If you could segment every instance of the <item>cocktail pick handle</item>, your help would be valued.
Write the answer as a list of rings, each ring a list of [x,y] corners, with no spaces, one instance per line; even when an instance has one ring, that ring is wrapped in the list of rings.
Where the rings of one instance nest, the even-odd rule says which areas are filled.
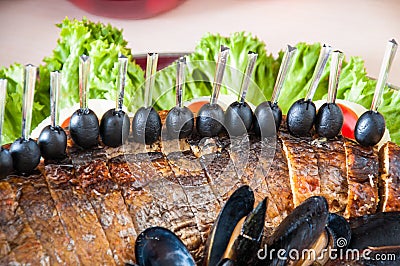
[[[118,70],[119,68],[117,83],[117,88],[116,107],[116,111],[122,111],[123,107],[124,95],[126,81],[127,67],[128,59],[126,56],[122,55],[118,57]]]
[[[183,106],[183,88],[185,81],[185,76],[186,58],[181,56],[177,62],[177,69],[176,88],[176,105],[182,108]]]
[[[321,78],[322,74],[327,63],[332,49],[330,46],[323,45],[320,52],[319,58],[312,77],[311,84],[306,97],[305,100],[312,100],[313,97],[315,93]]]
[[[389,41],[388,42],[383,60],[378,78],[376,87],[375,91],[370,110],[375,111],[377,111],[381,101],[383,92],[386,85],[387,80],[393,59],[397,50],[397,46],[398,46],[397,42],[393,39]]]
[[[258,56],[258,54],[250,51],[248,54],[248,60],[246,68],[244,77],[243,79],[241,88],[239,94],[239,101],[240,103],[244,103],[245,101],[246,95],[248,91],[251,79],[255,66],[256,61]]]
[[[60,124],[59,123],[59,112],[58,114],[59,106],[59,98],[61,82],[61,74],[59,71],[55,71],[50,73],[50,94],[51,102],[50,100],[51,116],[51,127],[55,127]]]
[[[272,105],[273,104],[277,104],[279,96],[285,82],[287,75],[288,72],[293,62],[294,55],[296,54],[297,50],[297,48],[289,45],[288,44],[283,58],[282,61],[275,84],[271,100]]]
[[[339,81],[342,65],[343,60],[344,58],[344,54],[340,51],[334,51],[332,54],[331,65],[330,69],[329,84],[328,90],[327,103],[335,103]]]
[[[86,55],[82,55],[79,59],[79,83],[80,103],[80,109],[86,112],[88,108],[88,93],[89,95],[88,81],[90,73],[90,61],[91,63],[90,57]]]
[[[151,106],[152,102],[152,92],[154,87],[155,81],[155,75],[157,70],[158,58],[158,54],[156,53],[148,53],[147,58],[146,75],[145,88],[145,92],[144,107],[147,108]]]
[[[219,94],[225,70],[227,61],[227,57],[229,53],[229,48],[222,45],[221,46],[220,51],[218,55],[218,59],[217,63],[215,76],[214,80],[213,89],[212,95],[210,100],[210,104],[216,104]]]
[[[4,123],[4,114],[6,102],[7,88],[7,79],[0,79],[0,150],[1,152],[2,138],[2,131]]]
[[[30,64],[25,66],[25,75],[24,90],[23,97],[22,120],[22,139],[29,140],[31,128],[32,116],[33,106],[34,94],[36,79],[37,71],[37,67]]]

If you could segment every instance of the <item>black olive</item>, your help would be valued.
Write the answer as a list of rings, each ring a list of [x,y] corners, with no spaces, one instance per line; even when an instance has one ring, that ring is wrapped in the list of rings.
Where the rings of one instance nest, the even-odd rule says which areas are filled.
[[[38,143],[42,157],[49,160],[53,159],[55,160],[64,158],[66,154],[65,153],[67,145],[67,137],[65,132],[60,126],[53,127],[49,125],[44,128],[41,133],[38,139]]]
[[[337,136],[340,132],[342,128],[344,119],[343,114],[339,106],[334,103],[324,103],[320,108],[317,114],[315,125],[316,131],[319,136],[329,138],[333,138]]]
[[[308,136],[312,128],[316,118],[316,108],[314,103],[310,100],[299,99],[295,102],[290,108],[287,114],[287,126],[290,133],[295,136],[299,137],[303,137]]]
[[[22,138],[18,138],[11,146],[10,151],[13,161],[13,165],[15,170],[20,173],[24,173],[28,174],[36,168],[40,161],[41,154],[40,153],[40,149],[36,142],[32,139],[26,140]]]
[[[98,119],[96,115],[92,110],[88,109],[80,109],[75,111],[71,117],[69,127],[72,140],[79,146],[86,149],[98,145],[99,127],[99,123]]]
[[[282,120],[282,111],[278,105],[276,104],[278,103],[273,103],[273,105],[270,101],[269,103],[271,107],[271,110],[275,121],[276,131],[278,131],[280,127]]]
[[[275,112],[278,116],[276,117],[273,112],[271,107],[271,103],[269,101],[265,101],[258,105],[254,112],[254,131],[256,135],[263,138],[276,136],[276,128],[280,126],[275,124],[278,123],[275,119],[279,119],[279,112]]]
[[[369,110],[360,116],[355,126],[354,134],[357,142],[364,146],[373,146],[377,144],[382,138],[384,134],[385,130],[385,120],[383,116],[378,112]]]
[[[121,110],[117,111],[114,109],[109,109],[103,116],[100,123],[100,135],[104,144],[111,147],[117,147],[123,144],[127,139],[129,135],[130,127],[130,121],[128,116],[125,112]]]
[[[225,113],[225,126],[229,134],[235,136],[241,136],[247,133],[251,129],[253,117],[253,112],[250,106],[245,102],[241,103],[236,101],[231,104],[227,109]]]
[[[148,145],[152,144],[158,140],[161,134],[161,120],[159,115],[157,111],[155,111],[153,107],[142,107],[137,110],[134,116],[132,122],[132,129],[134,141],[140,143],[144,143]]]
[[[213,104],[207,103],[202,106],[198,113],[196,124],[197,130],[201,137],[212,137],[217,136],[221,132],[223,128],[224,118],[224,112],[222,108],[217,104]]]
[[[0,147],[0,179],[4,178],[9,174],[10,174],[13,169],[13,160],[11,155],[10,152],[2,147]]]
[[[176,106],[171,109],[168,113],[166,120],[166,126],[169,137],[174,138],[185,138],[190,136],[193,130],[194,124],[194,115],[188,107],[182,107]]]

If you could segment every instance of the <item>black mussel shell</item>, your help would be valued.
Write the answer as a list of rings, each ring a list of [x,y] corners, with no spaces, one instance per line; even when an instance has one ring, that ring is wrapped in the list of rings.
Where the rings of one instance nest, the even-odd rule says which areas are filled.
[[[11,155],[10,152],[2,147],[0,147],[0,179],[4,178],[13,171],[13,160]]]
[[[130,127],[130,121],[128,116],[125,112],[121,110],[117,111],[114,109],[109,109],[103,116],[100,123],[100,135],[103,143],[108,146],[113,147],[117,147],[123,144],[127,139],[129,135]]]
[[[205,260],[204,265],[216,265],[221,259],[227,247],[232,234],[238,222],[252,211],[254,204],[254,192],[246,185],[237,189],[226,202],[217,219],[215,222],[207,240],[205,252]]]
[[[329,213],[328,208],[328,204],[325,198],[320,196],[314,196],[307,199],[292,211],[275,230],[272,236],[267,241],[268,250],[284,250],[289,253],[292,250],[296,250],[299,252],[307,248],[311,248],[324,231],[328,220]],[[290,260],[290,256],[285,256],[282,253],[280,257],[286,257],[286,260],[283,260],[275,253],[272,259],[269,263],[272,265],[287,265],[287,263],[294,263]],[[270,255],[265,258],[269,259]]]
[[[272,114],[273,112],[274,121],[275,119],[276,131],[280,130],[279,129],[282,121],[282,110],[280,108],[277,104],[278,103],[270,103]]]
[[[71,117],[69,126],[70,132],[71,137],[75,144],[85,149],[91,148],[98,145],[99,129],[99,123],[98,119],[96,115],[92,110],[88,109],[80,109],[75,111]]]
[[[312,128],[314,124],[316,117],[316,108],[313,102],[309,100],[300,99],[293,103],[288,112],[286,120],[288,129],[291,134],[297,137],[304,137],[309,135]]]
[[[269,101],[265,101],[258,105],[254,112],[254,131],[256,135],[265,138],[276,136],[276,130],[279,126],[280,125],[276,125],[274,112],[271,107],[271,103]],[[279,117],[279,112],[277,114]],[[277,119],[279,118],[278,116]]]
[[[137,263],[141,266],[164,266],[168,265],[173,266],[194,266],[196,265],[191,255],[181,240],[173,233],[167,229],[160,227],[151,227],[142,232],[138,237],[135,244],[135,254]]]
[[[237,266],[253,265],[257,264],[258,260],[257,254],[260,248],[264,230],[266,213],[267,203],[267,199],[263,199],[257,206],[246,218],[243,224],[241,233],[234,242],[231,250],[229,250],[228,257],[234,261]]]
[[[341,249],[345,250],[348,246],[351,240],[351,230],[350,225],[345,218],[340,215],[334,213],[330,213],[329,216],[328,220],[327,229],[332,240],[333,241],[332,246],[333,248],[338,250]]]
[[[230,105],[227,109],[225,113],[225,126],[228,131],[229,135],[236,136],[241,136],[245,134],[250,130],[253,122],[253,112],[250,106],[246,102],[242,103],[236,101]]]
[[[236,264],[234,263],[235,262],[227,258],[225,258],[221,260],[217,265],[218,266],[236,266]]]
[[[357,142],[364,146],[373,146],[377,144],[382,138],[384,134],[385,130],[385,120],[383,116],[379,112],[375,112],[370,110],[361,115],[358,120],[355,127],[354,134]]]
[[[212,137],[217,136],[221,132],[223,128],[224,118],[224,112],[222,108],[217,104],[213,104],[207,103],[202,106],[198,113],[196,124],[197,130],[201,137]]]
[[[13,159],[13,166],[16,171],[23,174],[28,174],[34,170],[37,166],[39,164],[41,155],[39,147],[35,141],[31,139],[27,140],[23,139],[24,138],[19,138],[11,145],[10,150],[11,155]]]
[[[395,246],[400,246],[400,212],[382,212],[378,213],[350,219],[350,224],[352,235],[350,243],[349,248],[356,249],[364,249],[368,247]]]
[[[158,140],[161,134],[161,128],[162,126],[160,117],[157,111],[152,107],[144,108],[146,107],[142,107],[137,110],[134,116],[132,122],[132,129],[133,137],[134,141],[140,143],[144,143],[148,145],[152,144]]]
[[[343,124],[344,119],[343,114],[339,106],[334,103],[324,103],[320,108],[317,114],[315,125],[316,131],[319,136],[328,138],[328,139],[336,137],[341,131]]]
[[[188,107],[182,107],[176,106],[169,111],[166,120],[166,124],[167,132],[169,137],[175,139],[181,138],[185,138],[189,137],[192,133],[194,125],[194,115]]]
[[[65,132],[60,126],[53,127],[49,125],[44,128],[41,133],[38,139],[38,143],[41,153],[42,157],[48,160],[55,160],[64,158],[66,154],[67,141],[67,137]]]

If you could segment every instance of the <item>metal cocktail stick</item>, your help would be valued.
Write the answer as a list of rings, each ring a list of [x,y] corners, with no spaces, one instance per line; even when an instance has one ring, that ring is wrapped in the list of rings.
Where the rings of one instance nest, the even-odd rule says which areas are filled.
[[[4,116],[6,101],[7,83],[7,79],[0,79],[0,149],[1,151],[2,139],[2,132],[4,121]]]
[[[152,91],[154,88],[155,79],[155,75],[157,70],[158,58],[158,54],[156,53],[148,53],[147,58],[146,75],[145,88],[144,107],[147,108],[151,106],[152,102]]]
[[[246,95],[248,91],[250,84],[251,79],[254,69],[258,54],[250,51],[248,54],[248,60],[245,72],[245,75],[243,79],[241,89],[240,89],[238,102],[240,103],[244,103],[245,101]]]
[[[128,59],[126,56],[122,55],[118,57],[118,70],[119,68],[117,83],[117,88],[116,107],[116,111],[122,111],[123,107],[124,95],[126,80],[127,69]]]
[[[370,110],[373,111],[377,111],[382,99],[382,95],[385,87],[393,59],[396,53],[398,44],[397,43],[394,39],[393,39],[388,42],[385,53],[382,63],[376,86],[376,87]]]
[[[31,128],[32,117],[33,105],[35,85],[36,81],[37,68],[29,63],[25,68],[25,78],[23,98],[22,119],[22,139],[29,140]]]
[[[335,103],[339,81],[342,65],[343,60],[344,58],[344,54],[340,51],[334,51],[332,54],[331,65],[330,69],[329,84],[328,90],[327,103]]]
[[[322,74],[327,63],[332,49],[330,46],[323,45],[320,52],[319,58],[312,77],[311,84],[306,97],[305,100],[307,101],[311,101],[315,93],[321,78]]]
[[[50,95],[51,101],[50,99],[51,117],[51,125],[53,128],[59,125],[59,98],[61,82],[61,74],[59,71],[55,71],[50,73]]]
[[[216,104],[218,99],[219,94],[225,70],[227,61],[227,57],[229,53],[230,49],[229,48],[222,45],[221,46],[220,51],[218,55],[218,60],[217,62],[215,75],[212,95],[210,100],[210,104]]]
[[[297,48],[289,45],[288,44],[283,58],[282,61],[275,84],[273,92],[271,99],[271,103],[273,104],[277,104],[279,96],[285,82],[287,75],[288,72],[293,62],[294,55],[296,54],[297,50]]]
[[[90,73],[90,61],[91,63],[90,57],[86,55],[82,55],[79,59],[79,83],[80,103],[80,109],[85,112],[87,112],[88,108],[88,95],[89,93],[88,80]]]
[[[185,83],[185,74],[186,62],[186,58],[181,56],[177,62],[176,89],[176,105],[181,108],[183,107],[183,87]]]

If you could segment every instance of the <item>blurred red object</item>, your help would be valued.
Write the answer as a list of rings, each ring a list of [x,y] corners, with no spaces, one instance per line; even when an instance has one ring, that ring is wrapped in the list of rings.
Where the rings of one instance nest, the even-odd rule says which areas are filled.
[[[156,15],[167,11],[172,9],[185,1],[183,0],[69,0],[74,4],[84,10],[88,12],[96,15],[115,18],[130,19],[141,19],[151,17]]]

